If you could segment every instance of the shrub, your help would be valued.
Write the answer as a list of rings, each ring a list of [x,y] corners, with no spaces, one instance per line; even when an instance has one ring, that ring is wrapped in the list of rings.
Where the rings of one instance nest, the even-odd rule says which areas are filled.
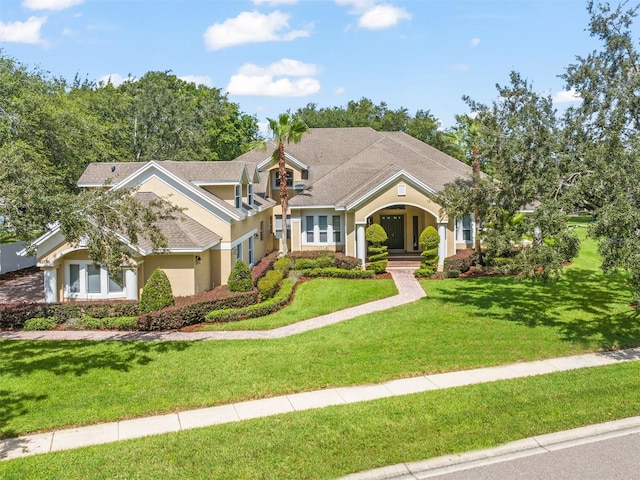
[[[237,260],[228,278],[227,286],[230,291],[237,292],[246,292],[252,290],[253,286],[253,281],[250,269],[246,263],[241,260]]]
[[[336,255],[334,259],[336,268],[344,269],[349,270],[360,270],[362,266],[361,260],[357,258],[343,255]]]
[[[277,260],[277,252],[272,252],[261,259],[259,263],[252,268],[251,271],[253,283],[257,285],[257,283],[266,273],[268,271],[272,269],[274,264]]]
[[[220,288],[194,297],[200,300],[192,303],[181,300],[181,305],[167,308],[139,316],[137,320],[139,330],[149,331],[168,330],[173,330],[205,321],[205,315],[214,310],[247,306],[257,303],[258,299],[257,291],[253,289],[249,292],[231,292],[225,288]]]
[[[281,288],[272,298],[262,302],[244,307],[238,308],[232,308],[215,310],[210,312],[206,315],[206,321],[211,322],[227,322],[263,316],[273,313],[288,303],[293,291],[295,284],[295,279],[287,278],[282,281]]]
[[[476,256],[471,250],[463,250],[463,251],[455,255],[444,260],[444,270],[445,277],[449,271],[458,271],[460,274],[468,272],[471,267],[475,264],[475,260]]]
[[[143,314],[165,308],[175,304],[171,285],[165,272],[158,267],[151,275],[144,286],[141,297],[139,309],[141,314]]]
[[[460,276],[461,272],[458,270],[453,269],[449,269],[449,270],[445,272],[445,277],[448,278],[457,278]]]
[[[368,243],[368,258],[369,264],[366,269],[374,271],[376,274],[385,273],[388,262],[386,259],[388,255],[388,247],[382,244],[387,241],[388,237],[384,229],[381,225],[375,223],[369,226],[368,226],[365,232],[365,238]]]
[[[318,268],[328,268],[333,267],[335,266],[335,262],[334,257],[326,255],[324,255],[319,257],[316,261],[316,264]]]
[[[334,268],[314,269],[304,270],[300,271],[301,275],[310,278],[323,277],[336,278],[359,279],[369,279],[374,277],[375,272],[371,270],[351,270],[341,269],[333,267]]]
[[[57,321],[56,317],[37,317],[35,318],[31,318],[25,321],[23,329],[28,331],[52,330],[57,326]]]
[[[316,260],[308,258],[299,258],[295,260],[294,267],[295,270],[301,270],[312,269],[317,267],[317,263]]]
[[[84,317],[69,320],[65,326],[66,329],[75,330],[136,330],[138,327],[137,316],[129,316],[111,317],[97,318],[85,315]]]
[[[422,259],[422,264],[419,270],[424,270],[424,273],[429,272],[429,275],[434,274],[437,268],[439,257],[438,252],[438,248],[440,241],[440,237],[436,230],[433,226],[427,226],[422,232],[419,238],[419,245],[424,248],[423,252],[421,253]]]
[[[414,276],[417,278],[427,278],[431,277],[436,273],[436,269],[432,268],[425,268],[421,267],[414,272]]]
[[[259,280],[257,285],[259,293],[260,299],[262,301],[272,298],[278,290],[281,281],[283,277],[283,274],[281,270],[269,270],[264,277]]]
[[[287,274],[291,268],[292,259],[289,257],[281,257],[276,260],[273,264],[273,269],[276,270],[282,271],[283,275],[283,277],[287,275]]]
[[[386,269],[388,264],[388,260],[384,259],[386,260],[379,260],[370,262],[366,267],[368,271],[371,271],[376,274],[381,274],[386,272]]]

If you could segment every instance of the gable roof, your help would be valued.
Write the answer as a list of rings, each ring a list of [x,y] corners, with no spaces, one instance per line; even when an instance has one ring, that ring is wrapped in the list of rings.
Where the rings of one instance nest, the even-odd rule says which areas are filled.
[[[395,177],[407,180],[426,194],[432,194],[441,190],[445,184],[470,176],[471,167],[425,143],[402,132],[379,132],[367,127],[323,128],[313,129],[297,144],[289,144],[285,146],[288,156],[296,159],[297,163],[308,167],[308,179],[301,182],[306,190],[288,200],[291,207],[329,205],[345,208]],[[268,168],[270,164],[265,161],[265,151],[252,151],[234,160],[239,162],[262,161],[261,168]],[[269,142],[271,146],[275,146],[275,142]]]

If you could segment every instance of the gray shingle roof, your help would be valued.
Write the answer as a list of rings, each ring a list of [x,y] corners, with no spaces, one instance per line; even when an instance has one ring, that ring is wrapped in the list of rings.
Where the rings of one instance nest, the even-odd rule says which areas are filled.
[[[217,234],[193,219],[182,213],[178,213],[175,220],[161,220],[156,223],[167,239],[169,250],[202,250],[218,243],[221,241],[221,237]],[[160,200],[160,197],[150,192],[139,192],[134,195],[141,203],[148,203],[154,200]],[[139,245],[143,250],[148,251],[152,250],[151,242],[145,239],[141,239]]]

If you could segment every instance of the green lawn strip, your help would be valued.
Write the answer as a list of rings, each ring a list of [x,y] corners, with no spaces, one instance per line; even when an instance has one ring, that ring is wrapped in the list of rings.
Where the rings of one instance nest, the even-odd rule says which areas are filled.
[[[291,324],[303,320],[319,316],[395,295],[398,293],[393,280],[374,280],[362,279],[358,280],[319,278],[301,283],[296,289],[293,300],[290,305],[275,313],[267,316],[234,322],[205,325],[199,328],[200,331],[235,330],[267,330]]]
[[[381,382],[396,378],[497,365],[570,355],[615,346],[624,347],[640,345],[640,323],[627,304],[629,297],[623,292],[623,276],[606,276],[584,265],[590,258],[583,253],[558,283],[546,285],[498,277],[424,282],[429,295],[417,302],[364,316],[318,330],[277,340],[197,342],[0,342],[0,436],[16,436],[25,433],[228,403],[329,387]]]
[[[640,362],[622,364],[470,386],[295,413],[81,449],[0,462],[0,476],[6,480],[28,478],[51,479],[173,479],[246,478],[267,479],[332,478],[358,471],[489,447],[524,438],[640,414]]]

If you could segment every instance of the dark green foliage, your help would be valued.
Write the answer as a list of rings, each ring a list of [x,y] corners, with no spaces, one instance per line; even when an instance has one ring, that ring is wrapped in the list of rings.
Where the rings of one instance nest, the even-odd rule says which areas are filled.
[[[466,273],[476,262],[476,257],[471,251],[467,250],[463,250],[454,256],[444,259],[444,268],[443,270],[446,277],[449,271],[457,271],[460,273]]]
[[[225,322],[234,321],[264,316],[273,313],[281,308],[289,302],[295,286],[295,279],[287,278],[282,281],[280,289],[272,298],[252,305],[236,308],[224,308],[213,310],[206,315],[206,322]]]
[[[357,258],[343,255],[337,255],[334,257],[336,269],[337,268],[349,270],[360,270],[362,266],[361,260]]]
[[[32,318],[27,320],[24,324],[23,330],[28,331],[51,330],[55,328],[57,324],[57,321],[56,317],[38,317],[36,318]]]
[[[231,292],[227,289],[221,288],[198,295],[181,299],[178,305],[139,316],[137,320],[139,330],[148,331],[175,330],[187,326],[204,322],[206,314],[217,309],[241,307],[258,303],[258,295],[256,289],[248,292]],[[189,299],[196,299],[196,301],[189,302]]]
[[[374,277],[374,273],[384,273],[384,269],[380,272],[375,272],[372,270],[363,270],[359,269],[351,270],[332,267],[328,268],[315,268],[307,270],[300,270],[300,275],[311,278],[321,277],[355,279],[369,279]],[[386,260],[384,267],[386,270]]]
[[[365,233],[365,237],[366,241],[376,246],[380,246],[389,239],[383,227],[377,223],[373,223],[366,228]]]
[[[333,256],[327,255],[322,255],[316,260],[316,264],[318,268],[327,268],[334,267],[335,265],[335,261]]]
[[[267,271],[271,270],[277,258],[277,252],[273,252],[269,254],[264,256],[251,270],[253,282],[256,286],[259,280],[265,275]]]
[[[44,317],[55,317],[59,323],[63,323],[72,318],[77,318],[87,315],[97,317],[134,316],[138,314],[138,303],[126,301],[103,301],[101,302],[69,302],[56,304],[42,303],[28,303],[0,305],[0,329],[20,329],[29,318]]]
[[[419,245],[424,249],[421,253],[422,259],[421,269],[426,276],[427,272],[430,275],[434,273],[437,269],[439,257],[438,252],[438,248],[440,241],[440,237],[434,226],[427,226],[421,233],[419,240]]]
[[[388,237],[384,229],[381,225],[375,223],[368,226],[365,232],[365,238],[368,243],[368,261],[367,270],[371,270],[377,274],[385,273],[388,262],[386,259],[388,255],[388,247],[382,244],[387,241]]]
[[[302,270],[316,268],[317,264],[316,260],[309,258],[297,258],[295,261],[294,266],[294,270]]]
[[[253,287],[253,281],[251,271],[246,263],[241,260],[237,260],[228,278],[227,286],[230,291],[235,292],[245,292],[250,291]]]
[[[388,264],[388,260],[384,259],[386,260],[378,260],[367,263],[366,270],[371,271],[376,274],[381,274],[386,272],[386,269]]]
[[[272,298],[278,290],[281,282],[283,278],[283,272],[280,270],[275,270],[275,269],[267,272],[264,277],[259,280],[257,286],[259,293],[260,301],[263,301]]]
[[[289,257],[282,257],[278,259],[273,263],[273,268],[274,270],[278,270],[282,272],[283,276],[286,276],[289,271],[291,268],[292,259]]]
[[[174,298],[170,282],[165,272],[158,267],[151,275],[147,281],[143,289],[140,301],[140,314],[144,314],[171,306],[175,304]]]

